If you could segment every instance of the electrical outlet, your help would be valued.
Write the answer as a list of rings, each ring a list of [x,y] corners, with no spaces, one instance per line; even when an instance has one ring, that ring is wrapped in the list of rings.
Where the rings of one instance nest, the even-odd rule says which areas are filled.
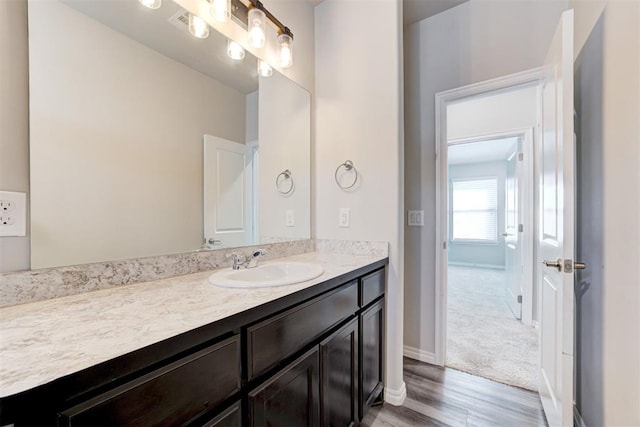
[[[9,226],[14,224],[16,219],[14,216],[11,216],[7,214],[4,214],[0,213],[0,225],[3,226]]]
[[[295,225],[295,221],[294,210],[287,210],[286,213],[286,218],[285,222],[287,227],[294,227]]]
[[[13,210],[14,208],[14,202],[10,200],[1,200],[0,198],[0,214],[5,213],[6,213]]]
[[[339,213],[339,227],[350,227],[350,209],[348,208],[340,208]]]
[[[424,211],[422,210],[409,210],[408,213],[408,226],[424,226]]]
[[[0,191],[0,237],[17,237],[26,236],[26,193],[4,191]]]

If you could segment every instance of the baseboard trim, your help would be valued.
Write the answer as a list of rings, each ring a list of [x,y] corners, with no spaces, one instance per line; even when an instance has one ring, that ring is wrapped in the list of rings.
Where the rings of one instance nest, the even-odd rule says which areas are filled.
[[[447,263],[450,266],[470,267],[481,268],[499,270],[505,270],[505,266],[503,265],[485,264],[471,263],[459,262],[451,261]]]
[[[404,356],[412,359],[431,364],[435,365],[436,363],[435,353],[425,351],[408,346],[404,346],[403,352]]]
[[[401,388],[396,390],[386,387],[384,389],[384,401],[394,406],[402,406],[406,398],[406,385],[404,381],[401,384]]]
[[[586,427],[586,424],[585,424],[577,407],[574,404],[573,409],[573,411],[574,427]]]

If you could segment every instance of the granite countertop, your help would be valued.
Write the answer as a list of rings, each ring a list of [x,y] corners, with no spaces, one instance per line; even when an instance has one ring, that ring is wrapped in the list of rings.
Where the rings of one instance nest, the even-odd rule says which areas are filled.
[[[293,261],[314,262],[323,265],[325,272],[318,278],[297,284],[278,287],[253,289],[237,289],[221,288],[208,283],[209,271],[25,304],[0,308],[0,398],[13,395],[183,333],[258,306],[384,259],[387,256],[351,255],[312,252],[278,259],[277,261]]]

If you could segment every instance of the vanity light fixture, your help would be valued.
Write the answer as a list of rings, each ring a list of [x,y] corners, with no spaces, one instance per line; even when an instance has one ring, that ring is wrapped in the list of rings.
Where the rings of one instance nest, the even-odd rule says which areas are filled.
[[[273,68],[266,62],[259,59],[258,58],[257,63],[258,74],[263,77],[268,77],[272,76],[273,72]]]
[[[141,4],[150,9],[154,10],[160,8],[161,6],[162,1],[160,0],[138,0]]]
[[[292,45],[293,38],[288,34],[283,33],[278,35],[278,47],[279,63],[282,68],[290,68],[293,62]]]
[[[263,47],[266,41],[266,33],[265,24],[267,19],[277,30],[278,36],[277,40],[278,44],[278,64],[283,68],[288,68],[292,66],[293,62],[293,52],[292,48],[293,34],[289,28],[284,25],[272,14],[265,8],[261,1],[257,0],[248,0],[247,22],[249,35],[249,40],[252,46],[259,48]]]
[[[189,16],[189,26],[188,24],[189,32],[194,36],[203,39],[209,37],[209,27],[207,23],[202,19],[196,15],[190,13]]]
[[[245,51],[243,47],[238,43],[234,41],[229,39],[227,45],[227,53],[230,58],[236,60],[240,60],[244,59],[245,55]]]
[[[248,31],[249,41],[253,47],[258,48],[262,48],[265,44],[266,38],[265,27],[266,29],[265,13],[260,9],[255,7],[251,7],[248,12]]]
[[[211,0],[211,13],[214,18],[219,22],[226,22],[230,19],[231,15],[231,0]]]

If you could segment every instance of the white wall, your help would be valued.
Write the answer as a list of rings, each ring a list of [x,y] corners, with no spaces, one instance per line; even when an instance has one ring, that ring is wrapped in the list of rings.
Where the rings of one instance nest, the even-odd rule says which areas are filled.
[[[640,257],[640,79],[640,4],[636,1],[572,1],[569,5],[575,9],[576,49],[576,109],[578,113],[578,179],[579,205],[583,210],[578,210],[578,254],[585,257],[588,269],[578,275],[583,294],[577,305],[578,362],[578,407],[587,425],[640,426],[640,300],[640,274],[638,268]]]
[[[315,168],[316,184],[316,237],[322,239],[367,240],[386,241],[390,242],[390,261],[386,302],[387,327],[385,400],[397,404],[402,401],[404,386],[402,379],[403,246],[402,239],[403,198],[402,185],[401,73],[401,2],[397,0],[385,0],[370,2],[335,0],[327,0],[316,7],[315,35],[316,45],[315,71],[316,117]],[[361,177],[359,185],[351,191],[340,190],[333,179],[336,167],[348,159],[352,160]],[[351,208],[351,226],[347,229],[338,227],[339,208]]]
[[[32,267],[39,268],[188,251],[198,248],[202,242],[202,154],[203,134],[210,134],[240,142],[245,140],[245,95],[160,54],[95,21],[59,2],[29,2],[31,203]]]
[[[254,91],[246,96],[246,127],[245,142],[250,142],[258,140],[259,132],[259,127],[258,129],[259,121],[258,105],[259,97],[259,91]]]
[[[529,129],[535,126],[537,122],[537,89],[534,85],[520,89],[469,98],[461,101],[451,103],[447,105],[447,139],[452,140],[475,137],[509,131]]]
[[[562,0],[542,2],[534,0],[511,2],[484,0],[472,0],[405,28],[405,151],[405,203],[407,209],[423,209],[425,213],[425,227],[405,227],[405,279],[406,283],[405,304],[405,345],[431,355],[435,350],[435,204],[435,156],[434,133],[435,121],[434,96],[438,92],[541,66],[548,46],[566,2]]]
[[[259,204],[262,208],[259,214],[259,225],[260,243],[268,242],[310,238],[310,213],[311,191],[310,187],[311,171],[311,137],[309,132],[311,117],[311,98],[309,92],[277,73],[269,78],[260,77],[259,116],[259,147],[258,176]],[[276,187],[276,177],[285,170],[289,170],[294,183],[294,188],[290,194],[280,194]],[[295,226],[286,226],[285,218],[288,210],[293,210]],[[286,180],[280,184],[281,191],[289,192],[290,182]]]
[[[28,111],[28,89],[27,14],[27,5],[25,1],[1,1],[0,6],[0,190],[24,192],[29,192],[29,157],[28,142],[29,134]],[[0,272],[24,270],[30,267],[29,255],[30,247],[29,237],[0,237]]]

